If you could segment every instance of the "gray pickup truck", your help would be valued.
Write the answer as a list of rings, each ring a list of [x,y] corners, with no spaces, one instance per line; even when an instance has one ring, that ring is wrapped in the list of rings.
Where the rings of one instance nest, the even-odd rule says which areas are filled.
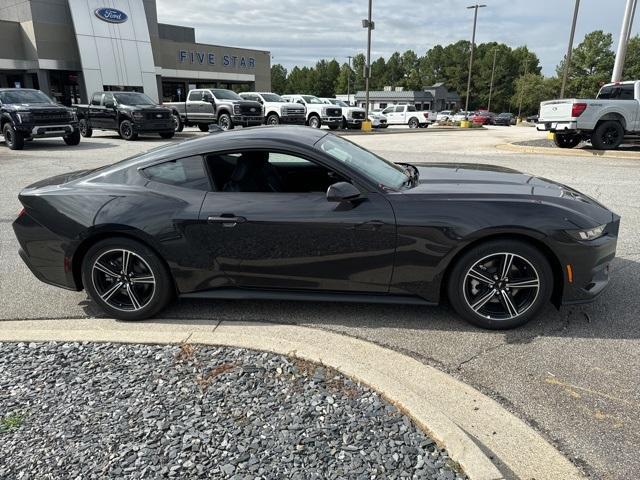
[[[209,124],[216,124],[223,130],[233,129],[235,125],[250,126],[256,126],[264,123],[264,113],[262,105],[258,102],[245,100],[233,91],[224,89],[194,89],[189,92],[185,102],[175,102],[163,103],[167,107],[172,109],[176,124],[176,131],[181,131],[186,126],[198,126],[201,131],[209,131]]]

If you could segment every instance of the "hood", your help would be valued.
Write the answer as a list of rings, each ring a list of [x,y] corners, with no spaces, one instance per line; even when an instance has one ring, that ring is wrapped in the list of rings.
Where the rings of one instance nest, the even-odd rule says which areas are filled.
[[[26,103],[22,104],[3,104],[6,109],[18,112],[23,111],[32,111],[36,110],[41,111],[50,111],[69,110],[69,108],[62,105],[51,103]]]
[[[604,223],[610,222],[613,214],[596,200],[568,186],[543,178],[520,172],[509,168],[491,165],[455,163],[436,163],[417,166],[419,173],[419,181],[416,186],[403,192],[409,197],[427,195],[443,195],[464,198],[491,197],[511,198],[524,197],[531,200],[546,201],[566,206],[570,205],[571,209],[588,216],[593,216],[597,211],[597,217]]]
[[[146,111],[171,111],[171,109],[167,107],[160,105],[129,105],[120,103],[122,104],[118,104],[119,107],[129,110]]]

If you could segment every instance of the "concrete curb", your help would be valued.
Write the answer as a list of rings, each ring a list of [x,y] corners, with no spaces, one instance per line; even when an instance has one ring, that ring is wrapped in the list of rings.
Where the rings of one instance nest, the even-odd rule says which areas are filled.
[[[640,152],[628,152],[613,150],[596,150],[574,149],[563,149],[548,147],[541,147],[518,145],[510,143],[496,145],[495,148],[501,150],[515,152],[533,154],[540,154],[556,156],[576,156],[594,158],[606,158],[635,159],[640,160]]]
[[[567,480],[584,478],[577,468],[536,432],[493,400],[447,374],[405,355],[359,339],[307,327],[254,322],[161,320],[136,323],[120,322],[109,319],[79,319],[75,320],[33,320],[0,322],[0,341],[83,341],[141,343],[175,343],[184,342],[232,346],[290,355],[329,366],[375,389],[407,414],[449,452],[452,459],[458,463],[472,480],[527,479]]]
[[[427,127],[429,128],[408,129],[410,128],[399,129],[401,128],[393,129],[388,128],[382,129],[372,129],[369,133],[361,130],[347,130],[333,131],[333,133],[339,136],[380,135],[405,134],[419,134],[441,132],[456,132],[477,131],[488,130],[483,127],[468,128],[452,127]]]

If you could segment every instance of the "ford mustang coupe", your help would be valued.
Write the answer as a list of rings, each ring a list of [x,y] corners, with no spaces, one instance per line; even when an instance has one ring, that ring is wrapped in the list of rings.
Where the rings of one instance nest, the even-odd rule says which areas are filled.
[[[547,304],[561,305],[590,301],[606,287],[616,246],[620,218],[591,198],[567,186],[502,167],[470,164],[395,164],[335,135],[311,128],[279,126],[225,132],[156,149],[106,167],[49,178],[26,188],[18,196],[24,207],[13,226],[21,247],[19,255],[41,281],[72,290],[84,289],[108,315],[125,320],[140,320],[156,315],[175,297],[223,299],[280,299],[421,304],[432,305],[447,300],[464,319],[485,328],[509,328],[522,325],[540,313]]]

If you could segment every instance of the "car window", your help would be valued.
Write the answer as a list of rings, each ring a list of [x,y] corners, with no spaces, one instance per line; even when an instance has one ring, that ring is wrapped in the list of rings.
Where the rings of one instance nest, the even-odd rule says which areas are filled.
[[[618,99],[623,100],[634,100],[634,85],[632,84],[626,84],[621,86],[619,92]]]
[[[396,107],[395,108],[395,112],[404,112],[404,106],[398,106]]]
[[[103,98],[103,104],[110,102],[114,103],[114,98],[113,94],[109,93],[106,93]]]
[[[161,183],[177,186],[190,189],[207,191],[211,190],[209,179],[201,156],[193,156],[162,163],[148,167],[143,170],[144,175],[151,180]]]
[[[411,112],[415,112],[416,111],[416,107],[414,106],[408,106],[407,109],[407,111]]]
[[[100,106],[101,102],[102,94],[100,93],[95,93],[92,98],[91,105],[96,106]]]
[[[202,92],[200,91],[190,91],[188,99],[191,101],[202,101]]]
[[[270,164],[287,163],[297,163],[302,165],[305,164],[313,164],[309,161],[300,157],[288,154],[276,152],[270,152],[268,160]]]
[[[385,114],[386,114],[390,113],[394,111],[394,107],[388,107],[384,109],[382,113]]]
[[[598,95],[597,96],[598,99],[609,99],[614,98],[617,94],[617,89],[613,88],[615,87],[611,85],[607,86],[602,87]]]

